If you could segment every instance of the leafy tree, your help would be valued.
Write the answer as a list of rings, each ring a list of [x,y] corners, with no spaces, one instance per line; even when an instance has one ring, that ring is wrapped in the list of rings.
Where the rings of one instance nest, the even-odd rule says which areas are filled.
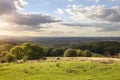
[[[31,60],[36,59],[42,58],[43,56],[43,48],[36,44],[24,43],[20,46],[17,46],[13,47],[10,51],[10,53],[15,55],[17,59],[21,59],[25,57],[26,55],[27,57],[27,58]]]
[[[15,61],[15,56],[6,51],[5,51],[1,53],[0,57],[0,61],[1,63],[8,62],[10,63],[11,62]]]
[[[15,56],[11,54],[8,54],[5,56],[7,60],[9,63],[15,61]]]
[[[31,45],[31,52],[29,54],[29,58],[32,59],[39,59],[43,57],[43,48],[38,45],[34,44],[35,45]]]
[[[2,57],[6,56],[9,52],[7,51],[3,51],[2,53],[1,51],[0,57]]]
[[[24,55],[24,50],[20,47],[22,46],[17,46],[13,47],[10,51],[10,53],[15,55],[17,59],[22,59]]]
[[[75,49],[68,49],[64,52],[64,56],[67,57],[76,57],[77,55],[77,53]]]
[[[51,56],[63,56],[64,52],[64,49],[58,48],[55,48],[53,51],[52,49]]]
[[[92,56],[92,52],[90,50],[86,50],[82,52],[82,56],[87,57],[91,57]]]
[[[14,48],[14,45],[6,43],[6,44],[1,45],[7,50],[5,51],[9,51],[13,46]]]
[[[49,47],[49,48],[44,47],[43,49],[44,53],[43,51],[45,57],[46,55],[47,57],[51,56],[51,53],[54,48]]]
[[[82,54],[83,50],[79,49],[77,49],[76,52],[77,52],[77,56],[80,56],[78,57],[82,56]]]

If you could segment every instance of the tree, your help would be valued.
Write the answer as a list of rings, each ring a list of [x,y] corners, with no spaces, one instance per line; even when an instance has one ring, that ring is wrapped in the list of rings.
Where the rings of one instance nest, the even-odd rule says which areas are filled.
[[[64,49],[58,48],[56,48],[52,50],[51,55],[52,56],[63,56],[64,52]]]
[[[77,52],[77,56],[81,57],[82,55],[83,50],[79,49],[77,49],[76,52]]]
[[[36,44],[32,45],[31,46],[31,52],[29,54],[29,58],[32,59],[39,59],[43,57],[44,56],[43,53],[43,48]]]
[[[15,56],[14,55],[9,53],[10,52],[5,51],[1,53],[0,56],[0,61],[1,63],[8,62],[10,63],[11,62],[15,61]]]
[[[6,57],[8,63],[9,61],[9,63],[15,61],[15,56],[11,54],[8,54],[4,57]]]
[[[77,53],[75,49],[68,49],[64,52],[64,56],[67,57],[76,57],[77,55]]]
[[[22,47],[26,56],[28,56],[28,59],[32,60],[37,59],[39,59],[43,57],[44,56],[43,53],[43,48],[36,44],[35,44],[26,43],[22,44]]]
[[[14,47],[10,50],[10,54],[14,54],[15,55],[17,59],[22,59],[24,55],[24,52],[22,48],[20,47],[22,46],[16,46]]]
[[[8,51],[13,47],[15,46],[11,44],[6,44],[8,43],[2,45],[6,50],[7,51]]]
[[[86,50],[82,52],[82,56],[87,57],[91,57],[92,56],[92,52],[90,50]]]
[[[43,49],[44,53],[43,51],[44,55],[45,56],[49,57],[50,56],[52,51],[54,48],[49,47],[48,49],[48,47],[44,47]]]

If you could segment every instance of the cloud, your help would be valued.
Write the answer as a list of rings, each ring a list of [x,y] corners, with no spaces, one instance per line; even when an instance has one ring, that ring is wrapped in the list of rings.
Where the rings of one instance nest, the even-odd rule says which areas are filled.
[[[75,27],[74,28],[78,27],[76,28],[87,27],[92,27],[97,28],[95,29],[99,32],[112,31],[120,31],[120,24],[112,23],[63,23],[63,25]]]
[[[22,0],[12,0],[14,1],[14,5],[15,5],[17,9],[22,10],[23,8],[23,7],[28,3]]]
[[[73,2],[75,0],[68,0],[69,2]]]
[[[6,23],[8,23],[8,25],[5,25],[5,27],[8,26],[6,29],[6,30],[15,31],[15,30],[17,31],[21,30],[22,31],[41,31],[42,28],[47,28],[41,25],[44,24],[48,24],[52,23],[61,22],[62,20],[57,17],[54,17],[49,15],[37,13],[20,13],[19,10],[23,9],[23,8],[27,3],[22,0],[0,0],[0,16],[1,20],[2,20]]]
[[[10,16],[6,19],[8,22],[15,23],[19,25],[37,25],[41,24],[48,23],[60,22],[62,20],[55,18],[57,17],[48,16],[50,15],[38,14],[32,14],[28,13],[26,14],[15,14],[11,16]]]
[[[12,12],[16,11],[16,8],[13,1],[11,0],[0,0],[0,15],[12,13]]]
[[[65,32],[61,31],[51,31],[51,33],[56,34],[61,34]]]
[[[110,1],[117,2],[115,1],[119,2],[120,0],[112,0]]]
[[[55,11],[55,13],[60,14],[64,14],[64,10],[63,10],[59,8]]]
[[[90,0],[93,1],[96,3],[97,3],[101,0]]]
[[[105,32],[116,31],[120,31],[120,27],[118,26],[116,27],[107,27],[101,28],[96,31],[100,32]]]
[[[96,6],[95,5],[91,6],[82,7],[78,5],[79,6],[76,5],[75,7],[73,6],[70,7],[65,10],[67,13],[71,15],[74,19],[77,18],[84,18],[94,20],[101,21],[116,22],[120,22],[120,8],[118,7],[105,8],[104,5]]]

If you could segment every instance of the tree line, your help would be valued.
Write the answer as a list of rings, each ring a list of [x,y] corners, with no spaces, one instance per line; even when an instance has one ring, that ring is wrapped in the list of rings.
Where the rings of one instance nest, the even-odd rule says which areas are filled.
[[[104,57],[102,56],[116,57],[120,56],[120,42],[116,42],[112,41],[112,42],[103,41],[101,42],[96,42],[81,44],[73,46],[69,48],[60,48],[50,47],[42,46],[38,44],[32,44],[27,42],[20,45],[6,44],[0,45],[0,62],[11,62],[17,60],[22,60],[20,59],[26,60],[30,60],[41,59],[45,57]]]

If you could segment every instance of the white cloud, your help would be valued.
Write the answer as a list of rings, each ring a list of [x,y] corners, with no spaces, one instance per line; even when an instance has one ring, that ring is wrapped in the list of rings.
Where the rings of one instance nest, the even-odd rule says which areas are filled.
[[[0,22],[4,21],[3,22],[8,25],[1,25],[5,27],[6,28],[0,27],[1,30],[6,30],[13,31],[17,30],[16,31],[20,30],[21,31],[42,31],[39,29],[44,28],[42,25],[43,24],[47,24],[47,23],[51,24],[49,23],[61,22],[61,18],[60,20],[59,18],[44,14],[36,13],[32,14],[34,13],[21,13],[20,14],[19,9],[21,10],[24,6],[24,5],[27,3],[22,0],[0,0],[0,17],[2,21]]]
[[[100,2],[98,1],[100,0],[90,0],[93,1],[96,3]]]
[[[116,1],[119,2],[120,0],[110,0],[114,2]]]
[[[72,6],[64,10],[69,14],[70,14],[73,19],[81,19],[85,18],[86,19],[90,19],[95,21],[98,20],[96,21],[101,21],[116,22],[120,22],[120,8],[118,7],[105,8],[104,5],[95,6],[97,5],[83,7],[79,7],[79,4],[78,6],[76,5],[77,6]]]
[[[55,13],[60,14],[64,14],[64,10],[63,10],[59,8],[55,11]]]
[[[73,2],[75,0],[68,0],[69,2]]]
[[[104,31],[102,32],[109,31],[120,31],[120,7],[118,6],[114,6],[107,8],[103,5],[101,5],[95,6],[97,5],[82,7],[84,6],[76,5],[72,5],[68,7],[64,10],[70,15],[70,19],[72,19],[72,23],[64,23],[62,24],[68,26],[72,27],[75,27],[76,29],[76,26],[80,28],[83,27],[87,27],[87,28],[89,27],[94,28],[92,27],[96,28],[96,31],[100,32]]]
[[[23,7],[28,3],[22,0],[14,0],[14,3],[17,9],[22,10],[23,8]]]

